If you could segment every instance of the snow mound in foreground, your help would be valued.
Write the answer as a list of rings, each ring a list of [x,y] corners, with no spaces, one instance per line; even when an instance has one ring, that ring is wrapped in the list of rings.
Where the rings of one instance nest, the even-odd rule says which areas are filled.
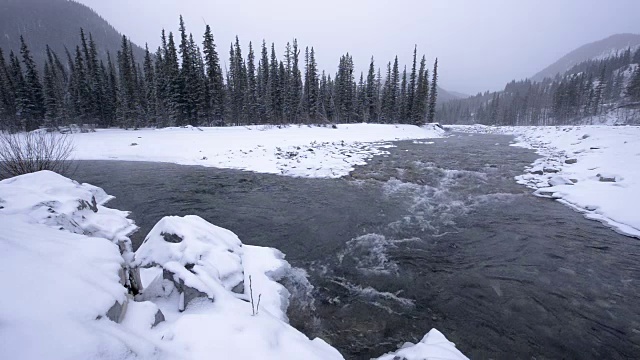
[[[132,348],[142,358],[153,358],[154,348],[148,341],[133,334],[107,318],[107,313],[115,303],[125,304],[128,292],[120,282],[119,272],[124,262],[116,245],[107,240],[57,230],[44,225],[25,222],[24,217],[4,214],[0,209],[0,272],[3,276],[3,293],[0,297],[0,356],[7,359],[120,359],[133,358]]]
[[[137,229],[133,221],[127,218],[128,212],[107,208],[102,205],[113,198],[106,194],[103,189],[87,184],[80,184],[76,182],[51,171],[41,171],[36,173],[27,174],[0,181],[0,208],[3,214],[18,214],[27,217],[27,222],[42,224],[74,233],[104,238],[116,243],[121,242],[130,249],[130,242],[127,236]]]

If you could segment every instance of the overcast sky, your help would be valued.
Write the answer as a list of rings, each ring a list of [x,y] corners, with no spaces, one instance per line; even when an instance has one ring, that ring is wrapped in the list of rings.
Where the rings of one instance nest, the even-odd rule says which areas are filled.
[[[223,59],[227,59],[230,42],[238,35],[245,50],[249,41],[258,46],[264,38],[268,43],[275,42],[280,56],[287,41],[296,37],[300,45],[315,47],[320,68],[334,74],[340,54],[348,52],[353,55],[358,72],[367,69],[371,55],[384,71],[386,65],[397,53],[402,63],[409,64],[414,43],[432,61],[437,56],[440,60],[441,85],[446,89],[471,94],[481,91],[501,89],[509,80],[529,77],[578,46],[618,33],[640,33],[640,0],[340,0],[305,1],[301,0],[245,0],[229,1],[207,0],[78,0],[94,9],[118,29],[140,45],[147,43],[153,49],[158,48],[161,28],[177,32],[179,14],[184,15],[188,30],[200,41],[205,22],[212,26],[218,47]]]

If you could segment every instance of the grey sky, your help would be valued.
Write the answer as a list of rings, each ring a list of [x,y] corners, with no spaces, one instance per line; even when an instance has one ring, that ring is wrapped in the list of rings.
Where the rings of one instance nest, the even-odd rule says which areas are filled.
[[[501,89],[507,81],[531,76],[578,46],[618,33],[640,33],[640,0],[634,0],[345,0],[299,1],[293,0],[243,0],[235,1],[189,0],[78,0],[94,9],[118,29],[142,46],[146,41],[153,50],[159,45],[160,29],[177,32],[179,14],[184,15],[188,30],[200,41],[205,21],[212,26],[218,47],[223,59],[228,57],[229,44],[238,34],[245,52],[249,41],[258,46],[264,40],[275,43],[280,56],[287,41],[296,37],[300,45],[315,47],[320,68],[334,74],[341,53],[352,53],[358,71],[365,71],[372,55],[383,72],[387,63],[397,54],[401,63],[409,64],[413,45],[417,44],[420,53],[425,53],[431,62],[436,55],[440,59],[441,85],[447,89],[472,94],[489,89]]]

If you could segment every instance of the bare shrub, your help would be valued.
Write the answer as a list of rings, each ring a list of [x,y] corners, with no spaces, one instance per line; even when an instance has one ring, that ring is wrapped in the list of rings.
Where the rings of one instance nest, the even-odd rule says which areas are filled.
[[[31,132],[10,134],[0,132],[0,177],[10,177],[45,170],[50,170],[64,175],[68,173],[71,168],[71,162],[68,160],[74,149],[73,143],[68,135],[39,130]]]

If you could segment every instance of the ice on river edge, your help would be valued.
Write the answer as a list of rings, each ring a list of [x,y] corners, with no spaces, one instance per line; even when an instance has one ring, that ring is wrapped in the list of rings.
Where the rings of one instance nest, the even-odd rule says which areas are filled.
[[[320,339],[311,340],[287,323],[286,310],[289,293],[277,281],[291,269],[279,250],[245,245],[231,231],[217,227],[196,216],[163,218],[154,228],[136,254],[131,253],[128,235],[137,228],[124,212],[102,206],[111,198],[101,189],[87,184],[81,184],[51,172],[45,171],[0,181],[0,272],[3,276],[5,293],[0,298],[0,346],[4,357],[15,359],[312,359],[343,359],[338,351]],[[408,343],[395,353],[384,355],[381,359],[401,358],[409,360],[436,357],[440,359],[467,359],[441,333],[433,328],[418,345]],[[134,270],[141,266],[142,292],[134,297],[126,289],[132,285],[124,270]]]
[[[542,157],[526,169],[526,173],[516,178],[518,182],[535,190],[535,195],[555,199],[585,214],[587,218],[600,221],[622,234],[640,238],[640,219],[637,208],[637,203],[640,199],[640,130],[639,126],[549,126],[493,127],[478,125],[471,126],[451,126],[454,130],[475,133],[511,134],[516,136],[516,143],[512,145],[536,150]]]

